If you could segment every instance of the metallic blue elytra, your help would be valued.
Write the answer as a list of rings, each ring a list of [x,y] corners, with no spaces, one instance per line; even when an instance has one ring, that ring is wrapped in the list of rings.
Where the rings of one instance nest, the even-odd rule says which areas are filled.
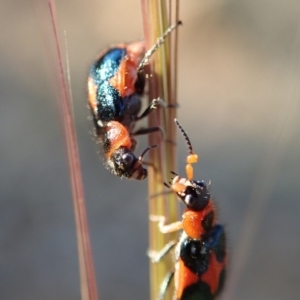
[[[210,234],[209,242],[211,245],[211,247],[215,253],[217,261],[221,263],[223,262],[226,257],[226,238],[225,231],[223,226],[219,224],[215,225],[211,233]]]
[[[107,82],[103,82],[99,87],[98,89],[97,96],[98,101],[97,110],[97,119],[102,121],[103,122],[108,122],[112,120],[117,120],[124,106],[124,104],[121,97],[119,92]]]
[[[140,95],[144,92],[145,78],[144,72],[138,72],[138,66],[144,54],[144,43],[136,43],[120,44],[115,47],[110,49],[100,56],[91,67],[88,82],[88,89],[89,103],[94,119],[101,128],[111,121],[118,121],[128,128],[132,127],[136,119],[141,107]]]
[[[119,91],[114,87],[110,85],[109,81],[117,72],[119,68],[121,61],[126,55],[126,49],[122,48],[114,48],[109,51],[92,65],[89,75],[93,80],[96,87],[97,110],[97,114],[96,119],[106,122],[117,119],[124,105]]]
[[[142,134],[147,134],[159,131],[160,127],[154,127],[142,129],[134,131],[135,123],[139,120],[148,116],[158,105],[164,103],[159,99],[153,99],[146,108],[140,115],[141,105],[141,97],[144,92],[146,77],[144,68],[155,51],[163,44],[165,39],[181,22],[177,22],[176,24],[167,29],[165,33],[159,38],[157,43],[145,53],[145,47],[144,42],[136,42],[124,44],[119,44],[101,53],[90,69],[88,80],[88,103],[91,111],[95,129],[94,133],[105,155],[106,166],[114,174],[120,177],[133,178],[141,181],[147,177],[147,170],[143,168],[142,160],[147,151],[157,146],[156,145],[148,146],[138,158],[133,152],[137,143],[135,139],[135,135]]]
[[[106,53],[106,54],[98,59],[92,66],[90,70],[90,77],[92,77],[97,85],[100,85],[115,75],[120,65],[121,61],[124,57],[126,54],[126,49],[122,48],[115,48],[110,50]]]
[[[184,263],[186,267],[199,276],[207,271],[209,267],[210,256],[212,251],[215,253],[217,261],[221,263],[223,262],[226,256],[226,241],[224,229],[222,225],[216,224],[211,231],[206,234],[200,239],[192,239],[187,237],[181,241],[180,250],[180,257]]]

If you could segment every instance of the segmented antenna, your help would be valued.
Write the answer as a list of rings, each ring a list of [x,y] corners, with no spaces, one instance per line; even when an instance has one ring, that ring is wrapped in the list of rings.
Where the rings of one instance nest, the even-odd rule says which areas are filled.
[[[179,21],[175,24],[174,24],[167,29],[163,34],[162,36],[158,38],[156,44],[151,47],[145,54],[145,55],[140,63],[138,68],[137,71],[140,72],[149,61],[151,57],[156,51],[164,42],[166,38],[176,27],[183,24],[181,23],[183,22]]]
[[[168,183],[164,182],[164,186],[170,189],[171,187]]]
[[[180,130],[184,137],[187,143],[189,151],[189,155],[187,157],[186,161],[187,163],[186,168],[186,172],[188,180],[192,180],[193,178],[193,169],[192,164],[197,163],[198,161],[198,155],[196,154],[194,154],[190,140],[186,132],[180,124],[176,118],[175,117],[174,121]]]
[[[189,152],[190,155],[194,154],[192,147],[192,145],[188,136],[186,132],[176,118],[175,117],[174,121],[179,128],[186,141],[188,146]]]
[[[143,161],[142,160],[144,156],[150,149],[155,148],[159,145],[151,145],[153,146],[148,146],[142,153],[139,158],[139,161]]]

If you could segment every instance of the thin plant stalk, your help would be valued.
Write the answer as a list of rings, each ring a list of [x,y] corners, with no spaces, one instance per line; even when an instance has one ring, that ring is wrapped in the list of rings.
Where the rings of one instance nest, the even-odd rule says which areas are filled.
[[[149,199],[149,216],[165,216],[168,223],[174,222],[178,220],[178,203],[175,194],[169,193],[164,188],[163,182],[168,182],[171,176],[170,171],[176,170],[176,131],[174,120],[176,116],[177,97],[176,86],[177,79],[176,72],[177,68],[176,64],[177,58],[177,44],[178,28],[166,40],[165,42],[153,56],[146,71],[149,75],[148,81],[149,85],[149,101],[158,97],[164,100],[168,107],[158,109],[149,116],[149,127],[160,126],[164,132],[163,136],[158,134],[153,134],[149,135],[149,145],[159,144],[157,151],[150,151],[149,156],[150,162],[154,166],[149,168],[149,179],[148,183]],[[146,49],[149,49],[170,25],[178,21],[178,1],[175,1],[175,11],[173,8],[172,1],[154,0],[141,0]],[[174,262],[170,256],[155,264],[150,263],[150,300],[156,299],[159,293],[160,286],[168,272],[174,270]],[[159,231],[157,222],[149,218],[149,249],[151,252],[160,251],[169,241],[173,241],[179,239],[176,233],[164,235]],[[164,300],[171,300],[173,293],[171,288]],[[175,14],[172,20],[172,14]]]
[[[74,210],[76,225],[77,239],[79,260],[80,276],[81,300],[98,300],[98,295],[93,262],[90,241],[85,205],[85,201],[83,187],[78,149],[76,136],[72,114],[71,103],[66,81],[57,26],[54,3],[52,0],[48,0],[48,2],[56,48],[57,60],[58,67],[61,86],[61,98],[60,100],[63,119],[63,124],[67,149],[68,160],[72,191]]]

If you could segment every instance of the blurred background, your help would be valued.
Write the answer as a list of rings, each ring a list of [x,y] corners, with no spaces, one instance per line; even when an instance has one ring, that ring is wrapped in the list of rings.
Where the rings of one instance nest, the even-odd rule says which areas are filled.
[[[248,1],[181,1],[180,17],[184,25],[180,28],[179,51],[179,119],[188,133],[195,149],[200,155],[200,162],[195,169],[196,178],[212,182],[211,191],[217,203],[220,222],[226,226],[230,256],[229,278],[222,299],[230,300],[299,299],[300,295],[300,175],[300,117],[300,2],[291,0],[281,1],[260,0]],[[57,104],[58,95],[54,65],[55,55],[47,1],[30,1],[2,0],[0,14],[0,146],[1,150],[0,225],[0,299],[8,300],[61,299],[80,299],[75,227],[64,139]],[[74,107],[94,259],[101,299],[148,299],[147,218],[147,183],[118,179],[105,170],[92,137],[86,102],[86,81],[89,67],[99,51],[116,42],[142,39],[142,25],[139,0],[58,1],[57,6],[60,34],[66,29],[67,36]],[[183,139],[179,135],[178,170],[183,173],[186,149]],[[146,139],[141,137],[138,152],[146,146]]]

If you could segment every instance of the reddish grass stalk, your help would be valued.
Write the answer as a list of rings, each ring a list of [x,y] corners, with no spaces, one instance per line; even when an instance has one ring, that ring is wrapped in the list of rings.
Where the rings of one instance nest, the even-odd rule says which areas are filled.
[[[61,97],[61,106],[66,144],[67,144],[67,151],[69,168],[73,198],[74,211],[75,215],[77,238],[79,258],[80,277],[81,297],[82,300],[98,300],[98,295],[94,269],[87,220],[83,187],[78,149],[77,141],[75,132],[70,100],[65,75],[57,25],[55,14],[55,8],[54,1],[48,0],[49,7],[57,55],[57,62],[61,86],[60,85]]]

